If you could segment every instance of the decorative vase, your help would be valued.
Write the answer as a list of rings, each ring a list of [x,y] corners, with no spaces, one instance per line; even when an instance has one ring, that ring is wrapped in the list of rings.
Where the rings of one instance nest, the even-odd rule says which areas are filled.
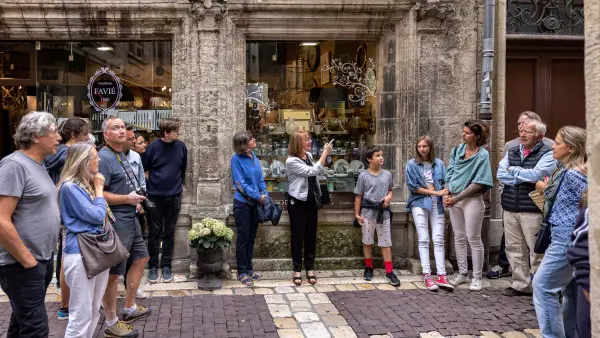
[[[221,270],[223,263],[223,250],[219,247],[207,250],[203,249],[196,249],[198,254],[197,265],[204,277],[198,280],[197,285],[199,289],[209,291],[217,290],[222,288],[222,281],[214,275]]]
[[[299,127],[297,123],[295,122],[295,118],[290,118],[287,122],[285,127],[286,131],[286,133],[290,135],[292,134],[299,129]]]

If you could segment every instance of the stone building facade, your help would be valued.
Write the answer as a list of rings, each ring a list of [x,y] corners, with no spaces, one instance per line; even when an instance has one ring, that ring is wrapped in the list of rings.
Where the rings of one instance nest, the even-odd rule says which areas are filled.
[[[405,208],[407,193],[403,175],[406,161],[414,155],[414,144],[419,135],[428,134],[434,138],[438,155],[446,161],[452,147],[459,143],[462,122],[477,115],[477,102],[480,79],[480,57],[482,26],[482,2],[474,0],[228,0],[128,0],[48,1],[14,0],[0,5],[0,40],[89,40],[106,41],[171,40],[172,46],[173,115],[183,121],[182,138],[189,148],[189,162],[181,214],[177,226],[174,271],[188,271],[194,256],[187,244],[187,231],[194,220],[206,217],[232,220],[232,192],[229,166],[232,134],[246,128],[245,94],[246,72],[246,42],[253,40],[366,40],[376,46],[376,102],[377,108],[375,142],[383,147],[387,160],[387,167],[394,175],[393,227],[394,255],[399,266],[410,267],[409,259],[417,256],[415,232]],[[350,226],[353,219],[353,209],[322,209],[320,216],[318,262],[319,268],[358,266],[362,255],[359,230]],[[284,223],[277,227],[261,226],[256,246],[257,268],[288,268],[289,229]]]

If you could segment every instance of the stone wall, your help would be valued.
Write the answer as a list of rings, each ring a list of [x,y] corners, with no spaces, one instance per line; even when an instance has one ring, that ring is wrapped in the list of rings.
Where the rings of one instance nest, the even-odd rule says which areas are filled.
[[[591,269],[590,273],[591,291],[591,308],[592,336],[596,337],[600,336],[600,297],[597,296],[600,291],[600,1],[585,1],[585,61],[586,103],[587,143],[589,159],[588,170],[590,227],[589,234],[589,251]]]
[[[482,7],[478,0],[427,1],[401,0],[394,1],[382,0],[231,0],[227,2],[204,0],[139,1],[135,0],[108,1],[90,0],[85,2],[13,0],[10,4],[0,4],[0,38],[19,40],[66,40],[101,39],[105,40],[168,39],[173,40],[173,112],[183,121],[182,138],[190,150],[183,205],[177,228],[174,271],[188,270],[194,254],[188,249],[186,233],[193,220],[208,216],[231,221],[232,201],[229,166],[231,151],[230,140],[235,131],[245,129],[244,89],[246,40],[280,40],[322,39],[367,40],[377,45],[377,143],[383,146],[388,165],[394,176],[394,255],[399,266],[410,267],[406,258],[416,257],[416,234],[404,209],[407,195],[403,173],[406,161],[413,156],[415,140],[422,134],[429,134],[436,141],[436,152],[446,161],[452,147],[460,141],[461,125],[466,119],[476,116],[476,103],[478,98]],[[321,212],[319,256],[324,267],[351,266],[360,262],[360,230],[349,226],[353,218],[353,210]],[[261,226],[256,252],[259,264],[266,268],[288,268],[289,227],[285,223],[277,227]]]

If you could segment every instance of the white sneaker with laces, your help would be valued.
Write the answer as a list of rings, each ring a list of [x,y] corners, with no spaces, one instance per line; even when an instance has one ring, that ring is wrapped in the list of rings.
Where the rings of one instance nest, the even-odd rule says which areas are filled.
[[[450,282],[451,285],[456,286],[470,282],[469,281],[469,277],[467,276],[465,276],[460,273],[456,273]]]
[[[469,290],[474,291],[480,291],[483,289],[482,280],[481,278],[473,278],[469,287]]]
[[[138,288],[136,296],[137,299],[144,299],[148,298],[148,293],[147,293],[144,291]]]

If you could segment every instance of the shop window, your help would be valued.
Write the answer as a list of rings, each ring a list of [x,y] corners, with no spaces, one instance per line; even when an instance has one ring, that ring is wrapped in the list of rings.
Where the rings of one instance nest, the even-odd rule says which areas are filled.
[[[133,124],[138,130],[152,131],[157,129],[157,123],[160,118],[171,116],[172,72],[171,41],[101,42],[42,42],[37,55],[37,83],[35,105],[36,109],[50,112],[60,120],[75,116],[91,119],[93,132],[100,134],[101,123],[107,115],[115,115],[121,117],[125,122]],[[101,74],[95,83],[114,81],[114,88],[104,88],[93,93],[93,103],[89,96],[89,85],[95,74],[102,68],[108,69],[112,75]]]
[[[268,190],[275,193],[288,191],[288,184],[285,169],[285,161],[288,155],[289,134],[296,130],[306,130],[312,135],[312,158],[319,159],[324,143],[334,140],[334,152],[327,160],[327,183],[331,193],[347,193],[351,198],[358,175],[365,170],[365,164],[361,161],[359,149],[371,144],[375,134],[376,101],[375,96],[375,44],[362,41],[275,42],[269,41],[252,41],[247,43],[246,56],[246,127],[255,136],[257,143],[255,151],[260,160]]]

